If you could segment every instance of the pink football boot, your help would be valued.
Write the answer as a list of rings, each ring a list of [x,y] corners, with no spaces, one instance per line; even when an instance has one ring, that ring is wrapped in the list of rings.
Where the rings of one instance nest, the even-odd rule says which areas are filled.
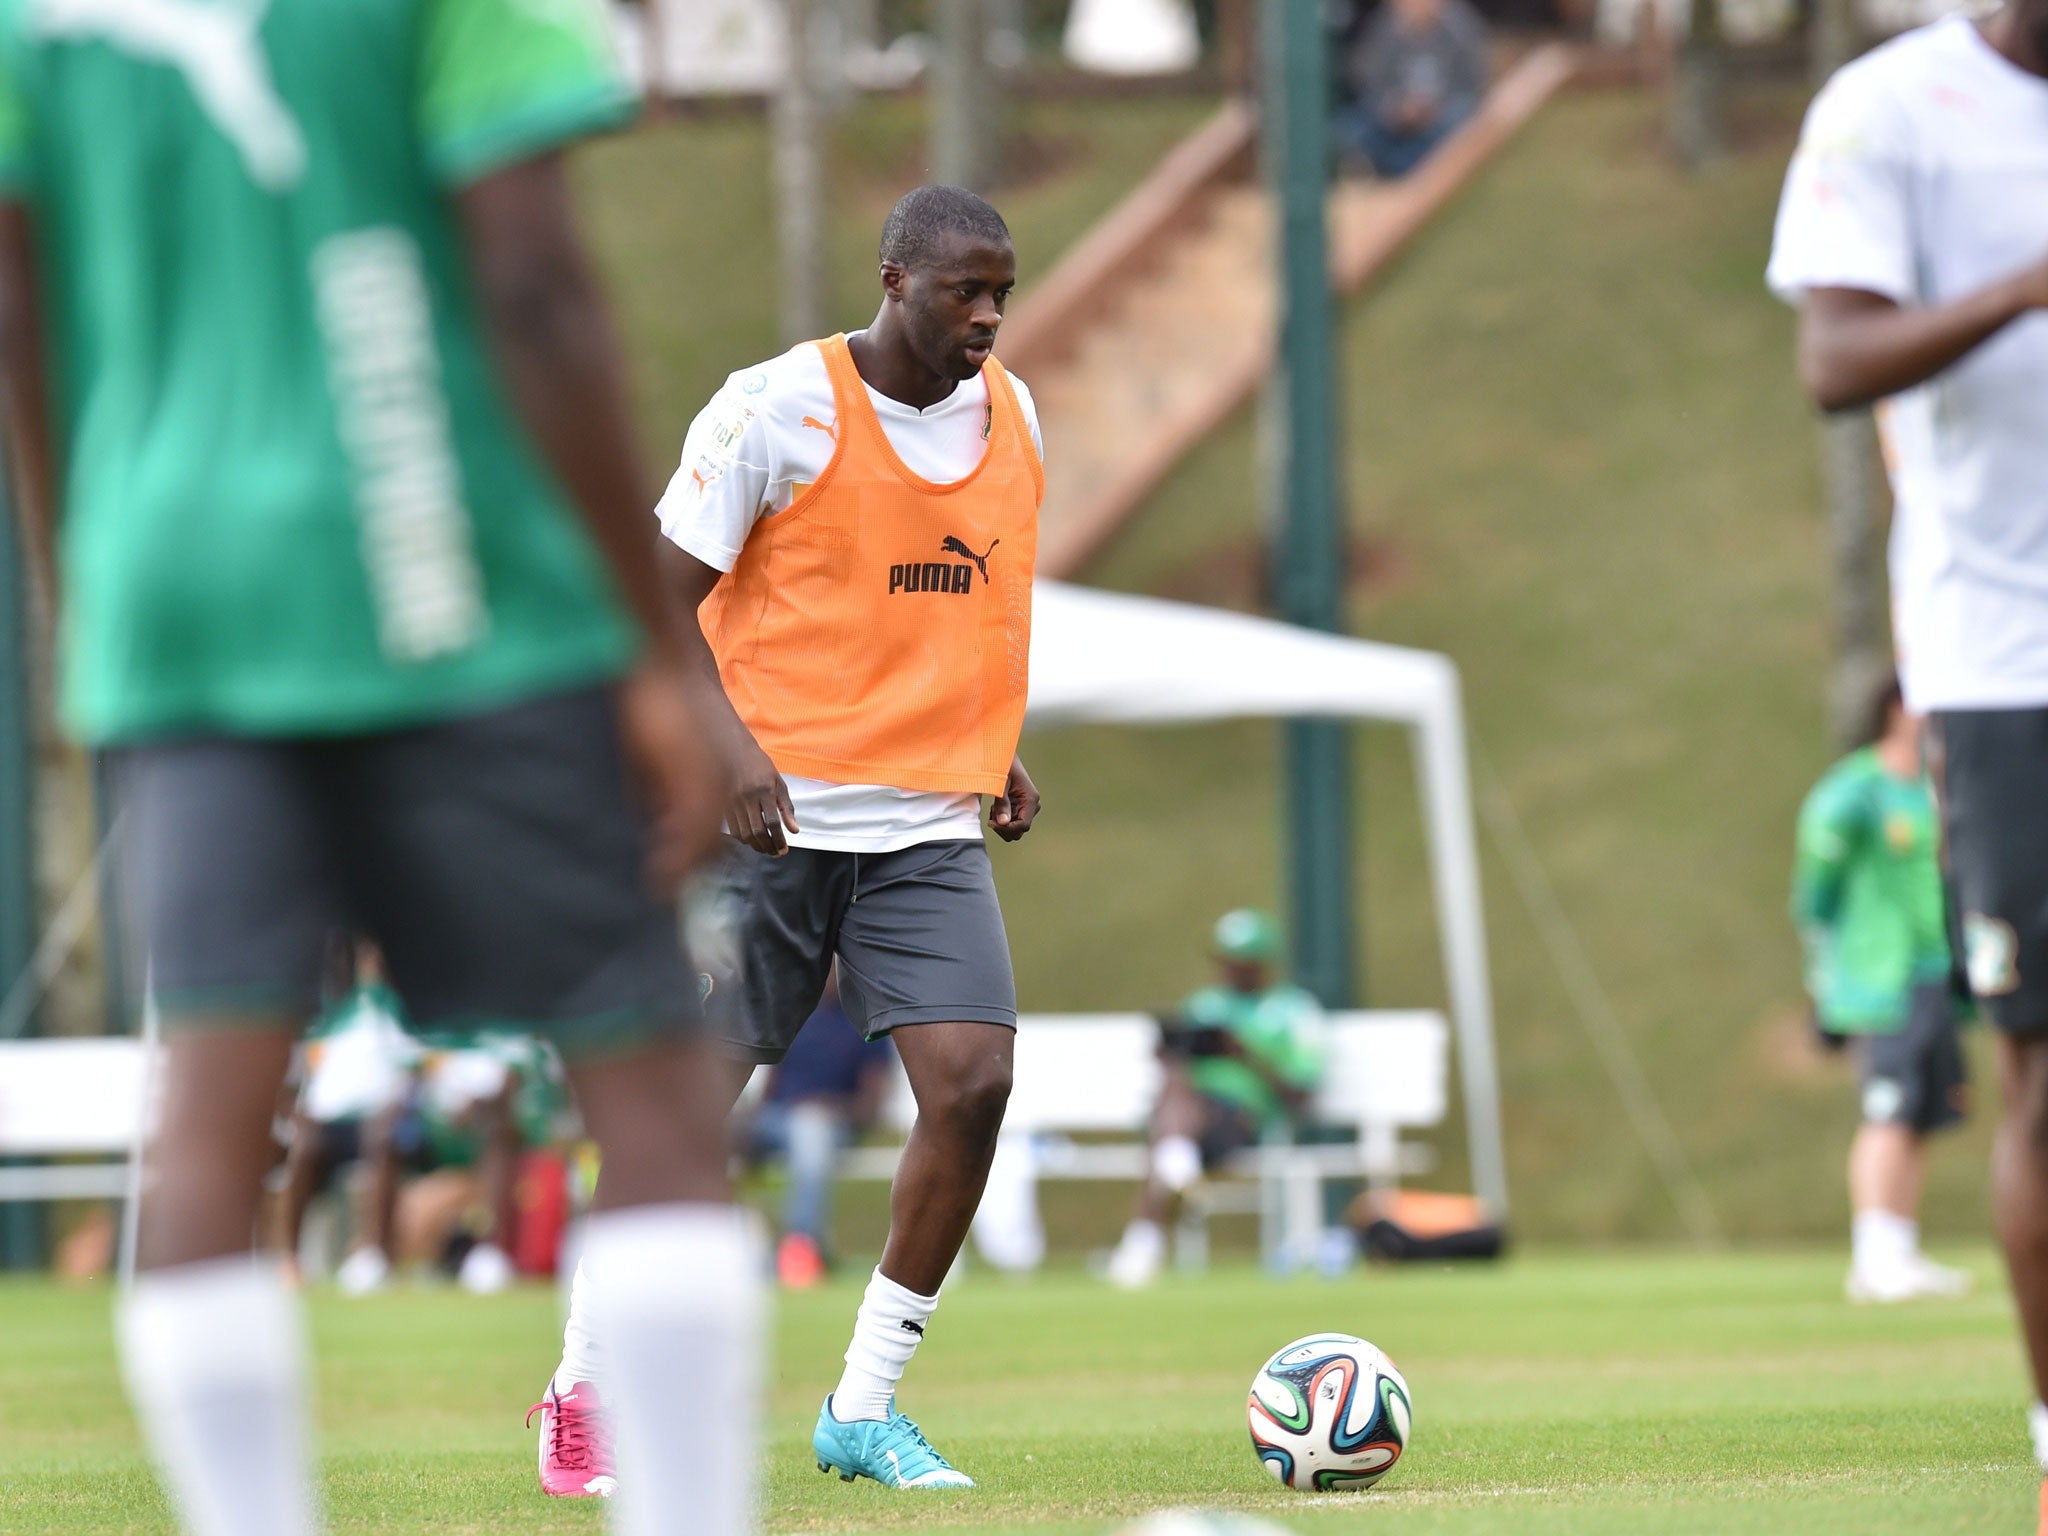
[[[558,1393],[551,1382],[543,1399],[530,1410],[526,1420],[530,1427],[535,1412],[541,1415],[538,1463],[542,1492],[553,1497],[609,1497],[616,1491],[616,1480],[602,1410],[594,1388],[588,1383],[579,1383],[567,1394]]]

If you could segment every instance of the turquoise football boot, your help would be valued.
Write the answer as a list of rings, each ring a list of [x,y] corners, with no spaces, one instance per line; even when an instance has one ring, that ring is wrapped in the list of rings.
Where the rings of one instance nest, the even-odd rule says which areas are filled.
[[[820,1472],[835,1472],[848,1483],[863,1475],[892,1488],[972,1488],[973,1479],[954,1468],[931,1445],[915,1423],[891,1404],[887,1420],[843,1422],[832,1416],[832,1399],[828,1396],[814,1429],[813,1446]]]

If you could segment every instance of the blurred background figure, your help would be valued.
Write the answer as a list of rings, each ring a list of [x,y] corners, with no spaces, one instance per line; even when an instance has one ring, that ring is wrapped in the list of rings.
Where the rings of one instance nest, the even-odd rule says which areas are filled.
[[[890,1081],[895,1052],[887,1036],[865,1041],[841,1004],[836,966],[819,1005],[802,1027],[782,1061],[771,1069],[760,1105],[743,1130],[743,1143],[750,1162],[783,1161],[787,1177],[776,1260],[778,1278],[785,1285],[803,1289],[821,1281],[831,1266],[830,1228],[833,1182],[842,1151],[873,1124]]]
[[[1344,62],[1344,101],[1335,119],[1341,146],[1379,176],[1402,177],[1476,111],[1490,74],[1486,25],[1469,0],[1384,0],[1360,30]]]
[[[276,1246],[295,1275],[308,1208],[342,1170],[362,1160],[374,1167],[383,1161],[372,1149],[389,1142],[422,1053],[403,1028],[399,1001],[384,980],[381,955],[373,943],[356,944],[343,971],[341,995],[307,1031],[298,1074],[302,1085],[291,1113]],[[387,1190],[373,1189],[358,1224],[354,1247],[336,1274],[337,1282],[348,1294],[363,1294],[382,1288],[390,1274],[389,1235],[397,1184],[394,1176]]]
[[[396,1254],[440,1265],[473,1294],[491,1294],[509,1287],[517,1273],[511,1254],[521,1237],[520,1177],[528,1151],[548,1142],[552,1125],[567,1103],[558,1060],[547,1045],[510,1031],[484,1030],[423,1036],[425,1051],[410,1103],[383,1155],[388,1168],[373,1177],[373,1187],[396,1186],[401,1166],[424,1174],[397,1202]]]
[[[1039,1165],[1043,1144],[1041,1138],[1026,1131],[1001,1136],[971,1229],[977,1255],[992,1268],[1012,1275],[1032,1273],[1044,1263],[1047,1251],[1047,1234],[1038,1199]]]
[[[1068,61],[1080,69],[1113,76],[1140,76],[1172,74],[1194,68],[1200,62],[1201,42],[1195,9],[1187,0],[1074,0],[1067,12],[1061,45]]]
[[[365,1295],[386,1288],[396,1262],[408,1258],[443,1262],[473,1294],[495,1294],[516,1277],[509,1251],[519,1227],[518,1178],[527,1146],[543,1144],[565,1100],[559,1067],[545,1047],[521,1034],[496,1031],[442,1032],[421,1040],[407,1033],[401,1001],[384,980],[381,953],[367,941],[355,946],[353,984],[308,1034],[299,1100],[293,1111],[277,1237],[288,1264],[299,1254],[309,1205],[347,1169],[361,1168],[361,1197],[352,1211],[352,1248],[334,1276],[346,1295]]]
[[[1299,1117],[1323,1073],[1322,1011],[1312,994],[1274,978],[1283,943],[1278,920],[1263,911],[1241,907],[1223,915],[1213,929],[1212,952],[1220,972],[1219,982],[1194,992],[1162,1027],[1163,1084],[1150,1126],[1151,1161],[1134,1216],[1111,1258],[1108,1276],[1117,1285],[1134,1289],[1156,1280],[1166,1257],[1167,1227],[1185,1193],[1198,1182],[1204,1170],[1271,1134],[1286,1131]]]
[[[1807,985],[1824,1039],[1855,1038],[1864,1118],[1852,1145],[1848,1173],[1853,1219],[1852,1258],[1846,1289],[1852,1301],[1885,1302],[1963,1294],[1970,1282],[1965,1272],[1937,1265],[1920,1253],[1917,1214],[1924,1181],[1926,1137],[1963,1119],[1967,1076],[1958,1033],[1962,1012],[1951,985],[1936,803],[1922,757],[1920,719],[1906,710],[1895,678],[1882,689],[1873,707],[1869,744],[1836,763],[1807,796],[1798,824],[1793,910],[1806,954]]]

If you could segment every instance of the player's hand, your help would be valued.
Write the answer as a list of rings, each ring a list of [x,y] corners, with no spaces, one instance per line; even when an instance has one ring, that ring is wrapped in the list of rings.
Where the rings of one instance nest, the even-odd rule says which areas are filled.
[[[785,855],[789,847],[784,830],[800,831],[785,781],[750,733],[737,723],[726,753],[728,778],[731,789],[724,820],[731,835],[751,849],[774,856]]]
[[[649,654],[628,673],[620,688],[619,702],[622,741],[630,763],[647,798],[652,825],[651,874],[665,889],[676,887],[689,872],[708,860],[718,844],[725,781],[717,758],[709,746],[685,668],[674,659]]]
[[[989,825],[997,836],[1008,842],[1017,841],[1029,831],[1041,807],[1041,798],[1019,757],[1013,758],[1003,795],[993,801],[989,815]]]

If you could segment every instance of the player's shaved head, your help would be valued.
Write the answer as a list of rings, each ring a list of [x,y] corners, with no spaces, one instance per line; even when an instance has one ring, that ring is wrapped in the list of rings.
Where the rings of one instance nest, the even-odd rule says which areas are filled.
[[[879,249],[879,261],[914,271],[950,252],[954,242],[948,237],[963,236],[971,243],[1000,248],[1012,244],[1008,226],[993,206],[966,188],[937,184],[922,186],[905,195],[893,207],[884,224]]]
[[[895,398],[920,407],[944,398],[956,383],[975,376],[989,359],[1005,305],[1016,281],[1016,257],[1008,229],[998,212],[978,195],[957,186],[929,185],[910,192],[895,205],[885,223],[880,246],[879,275],[883,301],[873,326],[850,343],[864,378]]]

